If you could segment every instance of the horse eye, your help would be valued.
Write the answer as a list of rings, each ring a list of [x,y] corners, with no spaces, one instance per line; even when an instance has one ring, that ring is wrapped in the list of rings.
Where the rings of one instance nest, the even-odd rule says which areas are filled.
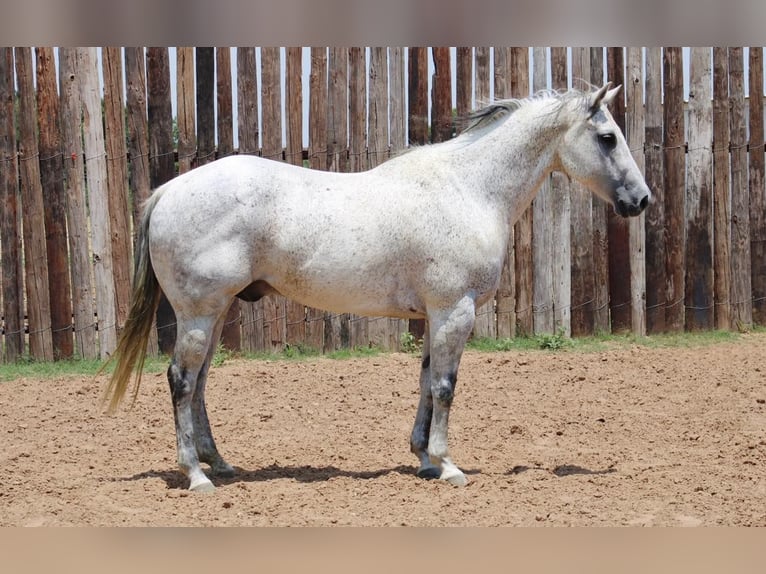
[[[598,135],[598,141],[603,147],[606,151],[610,151],[614,149],[617,143],[617,139],[614,133],[602,133]]]

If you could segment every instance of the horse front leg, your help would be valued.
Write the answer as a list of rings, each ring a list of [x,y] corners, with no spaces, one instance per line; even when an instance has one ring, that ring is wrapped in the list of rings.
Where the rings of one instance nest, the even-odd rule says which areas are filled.
[[[475,319],[475,301],[470,297],[465,295],[454,307],[429,314],[431,350],[430,361],[430,381],[433,409],[427,450],[432,467],[440,469],[439,478],[461,487],[468,482],[464,474],[450,459],[448,445],[448,426],[450,409],[453,401],[459,365],[464,348],[473,327]]]
[[[411,451],[418,458],[420,465],[417,473],[418,477],[427,479],[438,478],[441,474],[441,468],[431,463],[428,451],[429,437],[433,412],[433,401],[431,391],[431,376],[430,363],[431,357],[430,340],[428,330],[430,326],[426,325],[423,341],[423,349],[419,383],[420,389],[420,398],[410,441]]]

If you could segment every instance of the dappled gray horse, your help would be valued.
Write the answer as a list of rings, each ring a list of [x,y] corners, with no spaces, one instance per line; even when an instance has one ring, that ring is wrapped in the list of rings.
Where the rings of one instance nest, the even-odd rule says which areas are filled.
[[[312,307],[343,313],[427,319],[420,376],[420,400],[411,437],[411,449],[419,461],[418,475],[464,485],[467,479],[448,456],[447,425],[462,352],[474,324],[475,309],[491,298],[497,289],[511,229],[551,171],[561,171],[613,205],[620,216],[637,216],[652,197],[619,129],[606,107],[620,89],[606,86],[594,92],[542,93],[526,99],[499,101],[473,114],[465,132],[448,142],[415,148],[365,173],[322,172],[250,156],[227,157],[186,173],[158,188],[145,205],[138,235],[132,306],[116,350],[117,364],[105,393],[113,410],[124,395],[134,370],[138,373],[133,391],[137,393],[152,321],[162,291],[173,308],[177,319],[177,340],[168,373],[176,425],[178,462],[194,491],[214,488],[199,463],[209,463],[212,475],[231,476],[235,470],[219,455],[210,430],[204,396],[207,374],[229,305],[236,296],[250,302],[274,292]]]

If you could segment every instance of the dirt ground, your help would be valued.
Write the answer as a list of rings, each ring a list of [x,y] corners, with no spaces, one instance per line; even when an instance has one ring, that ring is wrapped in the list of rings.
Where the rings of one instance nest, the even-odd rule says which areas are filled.
[[[98,405],[104,378],[73,377],[0,383],[0,526],[239,525],[513,526],[518,525],[641,526],[766,525],[766,334],[750,334],[735,342],[695,348],[632,348],[592,352],[465,352],[450,427],[451,454],[471,482],[463,488],[415,477],[416,459],[409,452],[409,435],[416,410],[419,357],[401,354],[344,360],[266,361],[231,360],[212,370],[208,390],[208,411],[221,454],[239,471],[234,478],[214,480],[217,490],[209,494],[188,493],[186,480],[176,468],[173,418],[165,374],[146,375],[135,407],[107,417]]]

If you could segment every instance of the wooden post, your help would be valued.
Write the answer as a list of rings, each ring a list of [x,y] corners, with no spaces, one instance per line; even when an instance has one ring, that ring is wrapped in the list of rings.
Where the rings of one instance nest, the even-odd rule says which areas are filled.
[[[685,308],[684,304],[685,282],[684,263],[685,241],[684,227],[685,215],[685,122],[684,117],[682,49],[678,47],[666,47],[663,52],[664,88],[663,122],[664,138],[664,190],[666,269],[665,325],[667,330],[673,332],[683,331],[685,322]]]
[[[428,141],[428,49],[424,47],[410,47],[408,51],[408,131],[409,145],[425,145]],[[418,340],[424,336],[425,328],[425,319],[409,320],[408,328],[410,333]]]
[[[731,194],[731,320],[732,326],[741,331],[748,331],[752,326],[751,272],[749,194],[747,175],[747,144],[744,87],[744,65],[743,48],[733,47],[728,49],[729,71],[729,100],[730,104],[729,117],[730,124]]]
[[[303,127],[302,70],[302,47],[288,47],[286,51],[287,60],[286,65],[286,106],[287,136],[286,161],[295,165],[302,166],[303,162],[303,146],[302,141]],[[301,303],[287,299],[286,304],[286,325],[285,342],[292,345],[305,343],[306,335],[306,307]]]
[[[24,351],[23,300],[23,285],[20,248],[21,240],[19,232],[18,173],[17,143],[14,116],[14,72],[13,49],[7,47],[0,49],[0,166],[0,213],[3,217],[0,221],[0,243],[2,247],[2,291],[5,339],[3,358],[4,362],[13,362],[21,358]]]
[[[763,112],[764,106],[763,87],[763,47],[749,47],[749,84],[750,88],[749,99],[749,187],[750,209],[751,273],[753,305],[753,322],[760,325],[766,324],[766,198],[764,148],[764,125]]]
[[[389,104],[390,142],[391,156],[394,156],[406,147],[405,125],[406,121],[405,110],[405,103],[406,99],[405,86],[404,49],[399,47],[390,47],[389,52],[389,89],[390,99]],[[407,320],[389,318],[389,337],[388,348],[392,350],[400,350],[401,335],[409,329]]]
[[[178,171],[180,175],[192,169],[197,151],[196,135],[195,84],[194,47],[176,47],[176,121],[178,137],[177,151],[178,155]]]
[[[346,172],[351,170],[351,158],[349,154],[349,117],[351,102],[360,96],[354,95],[354,87],[350,82],[349,70],[350,52],[349,48],[331,48],[328,63],[329,82],[327,95],[323,91],[317,97],[316,107],[321,106],[323,118],[326,110],[326,119],[311,118],[317,134],[316,146],[319,150],[326,141],[328,167],[329,171]],[[323,351],[327,352],[336,350],[349,344],[351,314],[336,314],[328,311],[324,314]],[[321,135],[326,129],[326,138],[322,139]],[[354,57],[359,58],[358,48]],[[360,105],[355,101],[354,106]]]
[[[551,179],[551,192],[552,244],[551,256],[553,265],[554,326],[556,331],[561,331],[566,336],[571,336],[571,249],[570,226],[570,186],[567,178],[562,173],[553,173]],[[567,90],[567,51],[565,47],[552,47],[551,52],[552,82],[552,89]]]
[[[370,51],[369,80],[369,98],[368,121],[369,130],[368,141],[368,153],[369,169],[386,161],[389,156],[388,95],[388,62],[387,47],[372,47]],[[367,321],[367,335],[370,346],[389,350],[389,321],[387,317],[369,317]]]
[[[231,56],[231,47],[217,47],[215,50],[216,64],[217,123],[218,139],[217,158],[226,157],[234,153],[233,136],[232,81]],[[234,299],[228,310],[222,331],[221,342],[225,348],[234,351],[241,351],[241,324],[240,303],[238,299]]]
[[[80,85],[82,94],[85,167],[91,228],[92,263],[94,268],[95,289],[98,320],[99,352],[102,360],[108,358],[117,346],[117,316],[112,253],[111,231],[105,151],[105,141],[96,48],[84,48],[77,51],[81,66],[80,70],[82,81]]]
[[[172,115],[168,48],[150,47],[146,51],[147,65],[147,78],[148,100],[147,104],[149,132],[149,146],[150,186],[155,189],[175,176],[173,135],[172,134]],[[158,344],[159,350],[165,354],[172,354],[175,345],[176,329],[175,315],[164,294],[160,300],[156,316]]]
[[[131,250],[132,245],[129,219],[127,154],[125,124],[125,108],[123,100],[122,48],[106,47],[102,51],[102,70],[104,81],[104,105],[105,119],[104,123],[107,166],[107,195],[110,226],[117,332],[121,330],[127,318],[130,306],[132,265]]]
[[[143,47],[125,47],[126,98],[128,139],[127,144],[130,160],[129,183],[132,200],[131,212],[133,224],[133,240],[135,245],[135,234],[139,224],[143,204],[151,193],[149,158],[149,133],[146,103],[147,105],[145,51]],[[150,333],[150,337],[147,347],[150,355],[156,356],[158,351],[156,324]]]
[[[367,170],[368,165],[367,151],[366,110],[366,90],[365,86],[366,74],[365,48],[353,47],[349,51],[349,85],[350,89],[349,112],[349,125],[350,169],[355,172]],[[348,329],[345,333],[343,329],[344,323],[341,324],[341,346],[346,347],[367,346],[369,339],[367,318],[349,314]]]
[[[128,129],[128,152],[130,156],[130,166],[129,175],[130,187],[133,198],[132,207],[134,230],[137,228],[142,204],[149,197],[151,190],[150,179],[148,141],[149,135],[146,106],[147,102],[145,56],[143,47],[125,48],[126,78],[126,98]]]
[[[280,48],[272,47],[263,47],[261,51],[261,71],[262,139],[262,153],[265,158],[281,161],[283,157],[281,110],[280,68],[281,64]],[[284,297],[277,295],[270,295],[263,298],[265,344],[267,350],[278,352],[282,350],[285,341],[286,319],[286,301]]]
[[[594,287],[593,320],[593,328],[595,333],[609,333],[611,329],[609,303],[609,256],[608,233],[608,212],[612,208],[599,199],[592,198],[593,265]],[[604,84],[604,48],[594,46],[591,50],[590,61],[590,82],[599,87]]]
[[[627,48],[628,69],[625,89],[627,102],[626,117],[626,136],[629,147],[640,171],[644,173],[644,147],[645,133],[643,95],[642,50],[636,47]],[[635,336],[646,336],[646,279],[645,256],[645,214],[629,219],[631,318],[632,331]]]
[[[197,118],[197,152],[195,166],[200,166],[215,160],[215,104],[214,100],[215,82],[215,51],[213,47],[196,47],[195,51],[196,59],[196,96]]]
[[[511,233],[507,247],[498,288],[495,298],[498,338],[510,338],[516,335],[516,288],[514,248],[514,234]],[[504,99],[511,96],[516,70],[513,66],[512,48],[502,47],[494,47],[494,91],[495,99]]]
[[[710,48],[693,48],[691,50],[689,109],[689,127],[687,163],[686,206],[686,279],[685,284],[686,330],[708,330],[713,328],[714,284],[713,266],[712,185],[712,117]]]
[[[249,47],[237,48],[237,80],[238,102],[238,137],[240,154],[258,154],[259,129],[258,116],[258,89],[257,82],[255,48]],[[239,301],[242,318],[242,336],[244,350],[261,352],[265,350],[263,300],[254,303]]]
[[[37,129],[37,116],[33,78],[33,69],[31,48],[15,48],[16,75],[19,91],[19,155],[22,224],[23,232],[23,245],[30,356],[37,360],[49,361],[53,359],[53,350],[50,315],[49,285],[42,188],[40,176],[38,143],[36,135]]]
[[[592,335],[594,330],[594,317],[593,313],[595,297],[593,258],[593,237],[592,224],[593,200],[591,192],[583,185],[573,181],[570,185],[571,194],[570,215],[572,309],[571,314],[571,323],[572,335],[577,336]],[[588,78],[591,72],[590,47],[572,47],[572,74],[573,80],[577,78]],[[589,88],[575,85],[574,87],[587,89]]]
[[[713,256],[714,276],[714,324],[716,329],[728,331],[731,327],[731,228],[730,165],[729,63],[728,48],[716,46],[713,50],[713,151],[712,155],[713,173],[713,218],[714,240]]]
[[[442,142],[452,138],[453,128],[451,94],[450,48],[446,47],[433,47],[432,52],[434,68],[432,79],[431,139],[432,143]]]
[[[490,100],[490,64],[489,60],[490,50],[488,47],[475,47],[475,64],[474,68],[475,84],[475,102],[474,109],[488,104]],[[474,327],[474,335],[480,337],[493,338],[497,338],[497,321],[495,311],[495,302],[494,298],[490,298],[485,304],[476,309],[476,319]]]
[[[456,114],[458,121],[456,128],[458,133],[462,130],[464,121],[466,117],[472,109],[473,89],[473,47],[456,47]]]
[[[607,211],[609,258],[610,299],[611,327],[613,332],[625,332],[631,330],[632,326],[631,284],[629,226],[627,221],[615,213],[611,206],[603,206]],[[611,110],[615,120],[621,130],[625,131],[625,102],[624,51],[622,47],[608,47],[607,52],[607,72],[609,80],[615,85],[623,85],[623,89],[614,100]]]
[[[97,358],[96,327],[93,302],[94,294],[91,279],[91,270],[84,174],[84,159],[82,139],[82,100],[80,90],[80,69],[76,48],[59,48],[59,74],[61,90],[61,119],[62,147],[64,154],[64,171],[66,183],[66,206],[73,302],[75,343],[75,351],[77,356],[88,359]]]
[[[551,209],[552,196],[551,178],[546,178],[532,203],[533,215],[533,240],[532,244],[533,270],[533,323],[535,335],[552,334],[554,330],[553,297],[553,266],[552,255],[553,225]],[[533,91],[537,92],[548,87],[547,82],[547,49],[542,47],[534,47],[533,52]]]
[[[645,244],[646,260],[646,315],[647,333],[651,334],[664,332],[665,328],[666,287],[665,258],[665,192],[663,183],[664,171],[663,150],[662,82],[661,78],[662,64],[662,47],[647,47],[646,52],[645,157],[645,179],[654,197],[654,201],[646,210]]]
[[[514,236],[508,247],[507,259],[514,262],[514,279],[515,317],[508,336],[515,336],[517,332],[524,336],[530,336],[534,333],[533,304],[534,285],[532,245],[533,209],[530,205],[521,215],[519,220],[514,227]],[[530,95],[529,75],[529,50],[525,47],[512,47],[510,51],[510,63],[511,71],[510,96],[518,98],[524,98]],[[500,321],[498,317],[498,326]]]
[[[66,198],[64,189],[62,152],[59,125],[59,101],[53,49],[48,47],[36,48],[37,70],[37,99],[41,180],[43,193],[47,253],[53,351],[55,359],[67,359],[73,356],[72,315],[72,298],[67,249],[66,214]]]

